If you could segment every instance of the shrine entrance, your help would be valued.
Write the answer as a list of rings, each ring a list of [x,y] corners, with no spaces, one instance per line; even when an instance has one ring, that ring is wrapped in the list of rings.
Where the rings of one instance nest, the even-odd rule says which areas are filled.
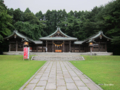
[[[71,52],[71,46],[72,46],[73,49],[73,41],[71,45],[71,43],[71,41],[46,41],[46,45],[47,51],[45,52]]]
[[[56,41],[53,43],[55,48],[55,52],[63,52],[63,44],[65,44],[61,41]]]

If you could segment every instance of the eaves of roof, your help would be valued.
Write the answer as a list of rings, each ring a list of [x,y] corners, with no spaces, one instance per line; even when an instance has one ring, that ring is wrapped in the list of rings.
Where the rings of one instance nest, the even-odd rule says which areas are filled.
[[[107,39],[111,40],[112,39],[103,34],[103,31],[99,31],[98,33],[84,40],[83,43],[86,42],[96,42],[93,40],[99,37],[100,37],[101,34],[102,36],[103,37]]]
[[[74,44],[82,44],[84,42],[82,41],[75,41]]]
[[[43,37],[39,39],[42,40],[75,40],[75,41],[79,39],[72,37]]]
[[[15,35],[17,35],[19,37],[24,39],[24,41],[33,42],[35,44],[42,44],[44,42],[40,41],[36,41],[27,37],[20,33],[16,30],[14,30],[12,34],[5,38],[6,39],[7,39]]]
[[[39,38],[41,40],[76,40],[74,41],[79,40],[77,38],[73,37],[71,37],[62,32],[60,28],[58,27],[56,31],[49,35],[48,36]],[[59,31],[62,35],[63,33],[64,37],[53,37],[54,34],[58,32]]]
[[[95,34],[92,36],[82,41],[75,41],[74,44],[82,44],[86,42],[89,42],[87,43],[92,42],[96,42],[93,40],[97,38],[100,37],[101,34],[104,38],[111,40],[112,39],[104,35],[102,31],[100,31],[96,34]]]

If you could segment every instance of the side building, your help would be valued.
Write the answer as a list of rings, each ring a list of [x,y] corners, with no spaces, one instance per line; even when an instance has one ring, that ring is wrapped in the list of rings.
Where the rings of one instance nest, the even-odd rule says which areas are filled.
[[[111,39],[108,37],[104,35],[102,31],[100,31],[94,35],[82,41],[80,41],[75,37],[73,37],[69,36],[62,32],[60,28],[57,28],[57,30],[48,36],[39,38],[39,40],[37,41],[34,40],[29,38],[22,34],[17,31],[18,30],[13,31],[13,33],[9,36],[4,39],[7,40],[8,40],[9,44],[9,52],[14,51],[23,51],[23,46],[24,42],[28,42],[30,47],[31,52],[90,52],[90,48],[89,44],[91,43],[93,44],[92,51],[95,52],[107,52],[107,43],[110,42]]]

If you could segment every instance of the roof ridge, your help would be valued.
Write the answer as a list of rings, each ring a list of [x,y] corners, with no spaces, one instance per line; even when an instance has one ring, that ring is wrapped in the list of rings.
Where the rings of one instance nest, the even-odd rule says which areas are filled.
[[[30,38],[19,32],[17,31],[19,30],[13,30],[25,37],[34,41],[36,40]]]
[[[97,32],[98,33],[94,34],[86,39],[82,40],[85,41],[86,41],[100,32],[101,31]]]
[[[24,38],[26,41],[29,41],[35,43],[35,41],[37,41],[37,40],[34,40],[26,36],[23,34],[22,33],[18,32],[18,30],[14,30],[12,34],[5,38],[5,39],[10,37],[13,36],[14,34],[17,34],[19,38],[20,37],[20,38]],[[39,40],[38,40],[39,41]]]
[[[86,40],[94,39],[95,35],[97,38],[99,35],[103,34],[102,35],[106,38],[112,39],[110,38],[105,35],[104,35],[102,30],[101,30],[95,34],[84,40],[82,41],[84,42],[88,41]],[[98,35],[98,36],[97,36],[97,35]]]
[[[49,37],[55,34],[56,33],[58,32],[56,31],[60,31],[63,35],[67,37],[72,37],[70,36],[69,36],[63,32],[60,28],[61,27],[57,27],[57,29],[51,34],[45,37]]]

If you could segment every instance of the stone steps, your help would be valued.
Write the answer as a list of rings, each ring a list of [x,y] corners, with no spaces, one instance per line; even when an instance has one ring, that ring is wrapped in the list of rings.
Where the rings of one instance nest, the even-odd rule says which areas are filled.
[[[47,60],[45,61],[52,60],[59,60],[57,61],[61,60],[65,60],[69,61],[74,60],[83,60],[83,58],[81,57],[44,57],[34,56],[32,60]]]
[[[65,61],[78,60],[83,60],[85,59],[81,56],[79,55],[81,54],[74,54],[70,53],[64,54],[66,53],[62,54],[64,53],[61,54],[61,53],[56,54],[58,53],[47,53],[45,54],[40,54],[36,56],[33,56],[32,60],[47,60],[45,61],[51,60],[60,61],[58,60],[62,61],[61,60]]]

